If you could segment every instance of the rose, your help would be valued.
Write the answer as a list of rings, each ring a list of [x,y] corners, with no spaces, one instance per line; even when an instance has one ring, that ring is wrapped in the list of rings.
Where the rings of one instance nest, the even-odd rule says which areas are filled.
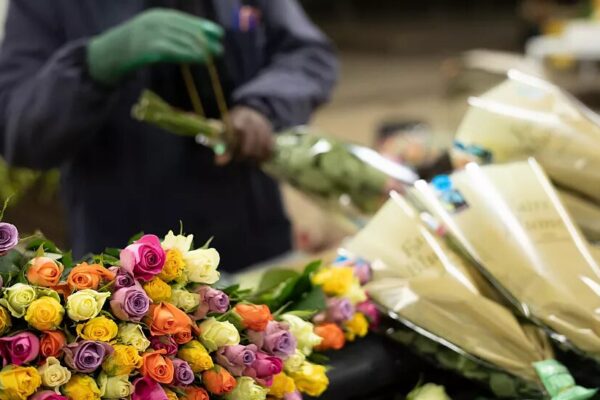
[[[8,309],[13,317],[18,318],[22,318],[25,314],[27,307],[36,299],[37,295],[36,291],[32,286],[20,283],[18,283],[10,287],[4,289],[4,294],[2,299],[0,299],[0,304]]]
[[[72,290],[77,290],[90,289],[97,290],[102,280],[111,281],[115,279],[115,273],[98,264],[94,264],[90,265],[84,262],[74,267],[70,272],[68,276],[67,283]]]
[[[185,272],[189,281],[196,283],[212,284],[218,281],[220,276],[219,272],[217,270],[220,260],[219,252],[212,248],[206,249],[199,249],[187,252],[184,256],[184,260],[186,264]]]
[[[183,359],[184,361],[188,362],[194,373],[198,373],[209,369],[213,367],[213,361],[211,357],[205,347],[199,342],[194,339],[180,348],[177,354],[179,358]]]
[[[190,317],[181,310],[169,303],[160,303],[159,305],[151,305],[147,323],[153,336],[168,335],[174,335],[181,332],[188,332],[192,323]]]
[[[149,377],[143,377],[137,379],[134,383],[134,391],[132,396],[132,400],[168,400],[167,396],[161,385],[156,382]]]
[[[120,253],[120,263],[122,267],[136,278],[142,281],[148,281],[161,272],[165,261],[165,253],[161,246],[159,239],[153,235],[144,235],[138,240],[124,249]]]
[[[153,352],[144,354],[142,357],[142,366],[140,371],[143,376],[148,376],[160,383],[169,384],[173,381],[174,375],[174,366],[172,360],[163,356],[167,352],[164,350],[160,350]]]
[[[107,357],[102,364],[103,371],[109,376],[129,375],[136,369],[142,368],[142,357],[140,357],[137,350],[133,346],[120,344],[115,344],[113,347],[113,353]]]
[[[194,319],[197,320],[204,319],[208,313],[217,313],[221,314],[227,311],[229,307],[229,297],[222,291],[214,289],[209,286],[201,286],[195,290],[200,296],[200,302],[199,306],[194,314]]]
[[[248,336],[250,341],[270,354],[277,356],[284,359],[293,354],[296,348],[296,338],[289,332],[287,323],[281,323],[274,321],[270,321],[267,325],[265,332],[248,331]]]
[[[231,391],[235,388],[237,383],[234,377],[226,370],[218,366],[213,367],[215,368],[202,372],[202,381],[207,390],[211,393],[217,395],[223,395]]]
[[[272,320],[273,318],[267,305],[259,305],[239,303],[235,306],[234,311],[240,318],[244,327],[256,331],[263,331],[266,329],[268,322]]]
[[[134,387],[129,381],[129,375],[113,376],[110,377],[104,373],[100,373],[97,380],[98,385],[101,393],[101,397],[107,399],[117,399],[128,398],[133,393]]]
[[[371,280],[372,276],[372,270],[370,264],[362,259],[354,260],[354,274],[358,279],[360,284],[363,285],[367,284]]]
[[[326,374],[326,370],[324,366],[305,362],[301,368],[296,372],[290,375],[294,380],[297,388],[299,391],[307,394],[313,397],[319,397],[326,389],[329,383],[329,380]]]
[[[19,236],[17,228],[13,225],[5,222],[0,222],[0,256],[4,255],[7,252],[13,248],[17,245],[19,240]]]
[[[173,381],[173,385],[178,386],[182,386],[189,385],[194,382],[195,377],[193,371],[190,366],[186,361],[179,359],[175,358],[173,361],[174,370],[175,372]]]
[[[295,372],[300,369],[306,358],[305,354],[297,349],[295,353],[289,356],[284,362],[284,368],[287,373]]]
[[[163,281],[169,282],[181,278],[185,265],[182,254],[179,250],[175,249],[170,249],[166,251],[166,258],[164,266],[159,276]],[[164,242],[163,247],[164,249]]]
[[[172,304],[186,312],[192,312],[200,303],[200,295],[196,293],[193,293],[183,289],[176,289],[172,291],[170,302]]]
[[[367,295],[365,291],[356,278],[352,283],[348,291],[344,297],[347,297],[353,305],[363,302],[367,299]]]
[[[179,400],[179,399],[176,393],[168,389],[164,388],[163,389],[168,399],[169,400]]]
[[[45,296],[39,298],[31,303],[26,312],[25,319],[33,328],[43,331],[46,330],[54,330],[61,324],[65,311],[61,304],[54,298]]]
[[[418,387],[409,393],[406,398],[408,400],[451,400],[446,393],[444,387],[429,383],[422,386]]]
[[[354,314],[353,318],[346,322],[344,326],[346,333],[346,339],[350,341],[354,341],[356,337],[363,337],[367,335],[369,326],[369,323],[366,317],[362,313],[358,312]]]
[[[78,336],[85,340],[99,341],[108,342],[117,336],[118,331],[118,327],[114,321],[104,316],[100,316],[92,319],[85,323],[79,324],[77,325],[76,330]]]
[[[11,318],[8,310],[0,305],[0,335],[4,334],[11,328],[12,324]]]
[[[150,341],[146,338],[140,325],[131,323],[121,323],[119,326],[119,330],[117,338],[120,342],[124,344],[133,346],[138,352],[144,352],[150,345]]]
[[[326,268],[322,269],[315,274],[312,279],[313,284],[320,286],[327,295],[332,296],[343,296],[349,291],[353,283],[357,279],[354,275],[354,271],[352,267],[337,267],[333,268]]]
[[[27,280],[34,285],[48,287],[54,287],[59,283],[64,267],[63,265],[48,257],[35,257],[28,263]]]
[[[56,393],[56,392],[48,390],[43,390],[45,391],[38,392],[29,399],[32,400],[70,400],[66,397],[61,395]]]
[[[93,378],[85,375],[78,375],[73,375],[70,381],[63,385],[61,389],[64,395],[73,400],[100,400],[101,392]]]
[[[266,399],[267,394],[269,390],[258,385],[255,382],[252,378],[248,377],[241,377],[237,379],[236,387],[229,393],[225,396],[225,400],[262,400]]]
[[[124,321],[128,321],[139,322],[148,312],[150,308],[150,300],[145,292],[139,284],[135,284],[134,286],[122,288],[113,293],[110,303],[111,309],[114,315],[118,318]]]
[[[163,301],[167,301],[171,298],[172,292],[171,286],[170,286],[160,278],[156,277],[143,284],[143,288],[148,296],[153,302],[158,303]]]
[[[326,315],[326,320],[330,322],[339,323],[346,321],[352,318],[355,311],[353,305],[347,298],[328,298],[326,302],[327,306]]]
[[[190,326],[187,330],[180,332],[176,333],[173,337],[173,338],[177,344],[181,345],[187,343],[192,340],[192,335],[191,328]]]
[[[315,329],[315,333],[319,336],[323,338],[322,342],[316,348],[317,350],[321,351],[330,350],[328,349],[340,350],[345,344],[345,338],[344,333],[341,328],[337,325],[333,323],[326,323],[318,325]]]
[[[167,352],[165,354],[168,356],[172,356],[176,354],[178,350],[178,345],[172,337],[168,336],[153,336],[150,340],[150,346],[155,350],[159,350],[163,349]]]
[[[240,340],[239,332],[235,326],[229,322],[222,322],[218,321],[214,318],[209,318],[201,323],[199,326],[200,332],[199,338],[209,352],[216,351],[219,347],[235,345],[239,344]]]
[[[296,390],[295,392],[285,394],[283,398],[283,400],[302,400],[302,396],[299,391]]]
[[[208,393],[205,389],[197,387],[189,387],[184,389],[184,394],[182,398],[181,396],[181,400],[209,400],[210,398]]]
[[[108,355],[112,354],[114,350],[108,343],[85,340],[80,342],[69,344],[64,348],[65,356],[64,361],[70,368],[82,373],[91,373],[98,369]]]
[[[41,337],[40,344],[40,351],[43,357],[57,357],[62,354],[63,348],[66,344],[66,339],[64,333],[58,330],[48,331],[43,332]]]
[[[216,359],[217,363],[228,370],[233,376],[241,376],[245,368],[251,366],[256,359],[256,353],[258,350],[256,346],[251,344],[247,346],[239,345],[227,346],[219,348],[216,354]]]
[[[53,388],[57,388],[63,385],[68,382],[71,378],[71,372],[66,368],[61,365],[59,360],[54,357],[48,357],[45,362],[42,366],[38,368],[38,372],[41,377],[43,385],[47,387]]]
[[[281,372],[273,377],[273,381],[271,386],[269,390],[269,395],[274,397],[278,399],[282,399],[287,394],[293,393],[297,390],[293,379],[291,378],[283,372]]]
[[[305,321],[299,317],[292,314],[285,314],[281,316],[282,321],[286,322],[289,326],[289,330],[297,340],[297,348],[305,355],[311,354],[314,347],[322,342],[322,338],[314,333],[314,327],[312,323]]]
[[[278,357],[268,355],[259,351],[256,354],[256,359],[251,366],[245,369],[243,373],[244,376],[249,376],[253,378],[263,386],[271,386],[274,375],[281,373],[283,369],[283,361]]]
[[[0,372],[0,393],[7,397],[2,397],[2,399],[12,400],[13,399],[25,400],[37,390],[41,384],[41,378],[35,367],[21,367],[10,365],[3,368]]]
[[[122,268],[116,267],[112,267],[108,269],[115,274],[114,284],[114,288],[117,290],[125,287],[129,287],[134,286],[136,281],[131,274]]]
[[[369,328],[373,329],[379,326],[381,316],[377,308],[373,302],[369,300],[367,300],[357,304],[356,309],[359,312],[365,315],[369,321]]]
[[[39,355],[40,344],[39,340],[35,335],[30,332],[22,332],[12,336],[0,338],[0,356],[4,361],[4,365],[10,363],[19,366],[33,361]]]
[[[107,298],[110,297],[110,293],[104,292],[99,292],[89,289],[85,289],[72,294],[67,299],[67,305],[66,307],[69,318],[77,322],[91,319],[97,316],[102,309]]]

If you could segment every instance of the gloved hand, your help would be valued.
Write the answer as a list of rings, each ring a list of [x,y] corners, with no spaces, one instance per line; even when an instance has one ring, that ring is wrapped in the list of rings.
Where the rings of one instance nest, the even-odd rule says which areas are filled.
[[[209,21],[178,11],[166,9],[153,9],[144,12],[130,20],[103,33],[91,39],[87,48],[87,60],[89,73],[96,81],[110,85],[116,84],[124,75],[145,65],[162,62],[181,63],[203,63],[212,56],[221,54],[223,50],[220,42],[223,35],[223,28]]]

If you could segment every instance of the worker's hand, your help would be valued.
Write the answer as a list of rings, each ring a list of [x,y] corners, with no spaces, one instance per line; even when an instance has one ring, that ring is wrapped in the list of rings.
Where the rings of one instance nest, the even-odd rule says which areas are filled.
[[[235,160],[242,161],[264,162],[270,158],[274,147],[273,130],[272,126],[269,120],[260,113],[249,107],[243,106],[237,106],[232,108],[229,115],[232,132],[234,136],[234,146],[229,158],[233,157]],[[220,165],[229,160],[225,157],[217,160]]]
[[[89,73],[96,81],[110,85],[116,84],[124,75],[145,65],[162,62],[181,63],[203,63],[212,56],[221,54],[223,50],[221,43],[223,28],[209,21],[178,11],[166,9],[153,9],[144,12],[130,20],[103,33],[91,39],[87,48],[87,60]]]

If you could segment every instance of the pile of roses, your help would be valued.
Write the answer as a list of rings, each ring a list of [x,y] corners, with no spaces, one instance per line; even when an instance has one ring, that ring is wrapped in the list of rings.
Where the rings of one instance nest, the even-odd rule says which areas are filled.
[[[328,296],[328,309],[314,316],[317,327],[293,313],[273,315],[267,306],[247,302],[235,287],[217,290],[219,253],[213,248],[192,248],[193,237],[168,233],[162,241],[155,235],[144,235],[113,256],[102,254],[73,265],[68,254],[49,250],[41,244],[37,250],[25,247],[19,241],[17,229],[11,224],[0,222],[0,275],[5,277],[0,284],[0,400],[80,400],[111,399],[154,400],[204,400],[217,397],[229,400],[300,399],[302,393],[318,397],[328,386],[326,367],[306,360],[315,349],[340,348],[339,342],[366,334],[370,310],[360,311],[366,297],[356,285],[355,267],[336,266],[322,270],[314,275],[314,283],[321,285]],[[17,272],[3,268],[18,261]]]

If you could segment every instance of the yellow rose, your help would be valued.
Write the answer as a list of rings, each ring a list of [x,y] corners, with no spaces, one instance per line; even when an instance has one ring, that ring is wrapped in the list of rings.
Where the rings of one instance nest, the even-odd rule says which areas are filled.
[[[354,341],[356,337],[363,337],[367,335],[368,331],[369,323],[367,319],[364,314],[358,312],[354,314],[352,319],[344,323],[345,331],[345,336],[348,341]]]
[[[169,302],[181,309],[185,312],[188,313],[192,311],[197,308],[200,302],[200,295],[196,293],[193,293],[183,289],[174,289]]]
[[[305,361],[306,357],[304,353],[303,353],[298,349],[296,349],[295,353],[289,356],[284,362],[284,369],[288,374],[294,372],[298,371],[302,366]]]
[[[12,323],[10,314],[7,309],[1,306],[0,307],[0,336],[7,332],[11,327]]]
[[[361,285],[357,278],[355,278],[350,286],[349,290],[345,293],[345,297],[349,299],[352,304],[355,305],[363,302],[367,300],[367,296],[365,291]]]
[[[48,357],[45,362],[42,366],[38,368],[38,373],[40,374],[43,385],[50,388],[56,388],[65,384],[71,379],[71,373],[68,368],[66,368],[61,365],[59,360],[54,357]]]
[[[60,302],[53,298],[49,297],[42,297],[32,302],[26,312],[25,319],[32,327],[41,331],[54,330],[61,324],[64,314],[64,309]]]
[[[168,400],[178,400],[178,396],[172,391],[168,389],[164,388],[163,388],[167,396]]]
[[[133,346],[139,353],[143,352],[150,346],[150,342],[144,334],[140,325],[132,323],[122,323],[119,325],[119,329],[117,338],[120,343]]]
[[[129,380],[129,376],[125,375],[110,377],[103,373],[98,376],[98,385],[103,399],[115,399],[128,398],[134,392],[134,386]]]
[[[135,370],[141,368],[142,364],[142,358],[135,347],[129,345],[115,344],[113,346],[114,352],[104,360],[102,367],[103,371],[109,376],[130,375]]]
[[[85,289],[71,294],[67,299],[67,305],[66,307],[69,318],[77,322],[91,319],[97,316],[101,311],[106,299],[110,297],[111,293],[105,292],[99,292],[89,289]]]
[[[299,370],[289,375],[295,380],[296,387],[299,391],[313,397],[318,397],[326,390],[329,384],[329,380],[326,374],[326,370],[324,366],[310,363],[311,362],[305,362]]]
[[[33,367],[18,367],[10,365],[0,370],[0,392],[3,395],[2,400],[25,400],[34,393],[41,386],[41,378],[37,370]]]
[[[74,375],[69,382],[62,387],[63,394],[73,400],[100,400],[101,396],[101,393],[94,379],[89,376],[78,374],[80,375]]]
[[[150,299],[155,303],[166,302],[170,300],[172,292],[171,287],[165,282],[161,279],[155,277],[150,281],[144,284],[143,287],[147,294]]]
[[[281,399],[288,393],[292,393],[296,391],[296,387],[295,383],[293,379],[282,372],[274,376],[272,385],[269,390],[269,395]]]
[[[210,369],[214,366],[212,359],[205,347],[198,341],[193,340],[179,348],[178,357],[187,362],[190,366],[194,373],[198,373]]]
[[[92,319],[85,323],[78,324],[76,328],[78,336],[86,340],[101,341],[108,342],[117,336],[118,330],[117,324],[112,320],[104,316],[100,316]]]
[[[346,294],[350,289],[355,279],[353,267],[337,267],[333,268],[323,268],[312,277],[313,284],[321,286],[325,293],[330,296],[341,296]]]
[[[233,324],[227,321],[223,322],[218,321],[214,318],[208,318],[199,325],[200,333],[200,339],[203,345],[210,351],[215,351],[220,347],[240,344],[240,338],[239,332]]]
[[[166,251],[166,258],[164,266],[162,272],[157,276],[166,282],[170,282],[178,279],[182,276],[185,265],[182,254],[179,250],[175,249],[171,249]]]

